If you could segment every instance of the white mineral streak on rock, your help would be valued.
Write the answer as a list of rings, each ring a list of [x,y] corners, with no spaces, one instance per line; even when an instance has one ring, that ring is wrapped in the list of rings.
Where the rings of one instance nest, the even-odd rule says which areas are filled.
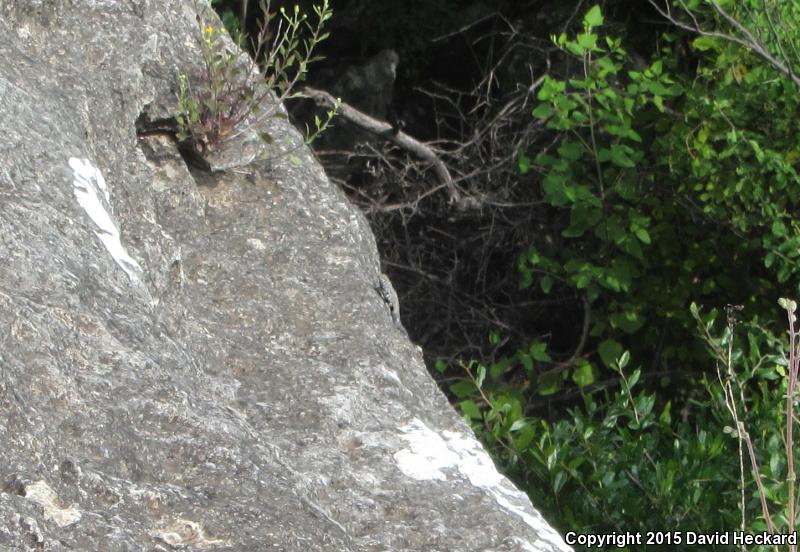
[[[174,548],[183,548],[190,547],[194,549],[217,549],[230,547],[231,543],[217,539],[209,539],[204,533],[203,527],[199,524],[193,521],[179,518],[164,528],[155,532],[154,536]]]
[[[266,244],[261,240],[257,238],[247,238],[247,244],[252,248],[258,250],[266,250]]]
[[[419,480],[444,480],[448,477],[443,470],[449,469],[457,472],[468,479],[472,484],[489,492],[500,506],[519,517],[536,530],[539,540],[534,546],[526,542],[526,550],[571,550],[558,535],[537,512],[530,514],[521,506],[527,502],[527,497],[520,491],[512,486],[496,469],[490,457],[475,439],[466,438],[459,433],[444,431],[440,434],[430,429],[424,422],[416,418],[401,428],[402,438],[408,443],[408,447],[395,453],[394,457],[400,470],[407,476]]]
[[[104,245],[115,261],[126,273],[132,281],[139,282],[142,271],[137,262],[130,257],[121,243],[119,230],[110,212],[110,197],[106,183],[102,173],[87,160],[72,157],[68,160],[74,174],[73,189],[75,197],[79,204],[89,216],[99,229],[94,232]]]
[[[81,517],[81,513],[76,509],[74,505],[67,508],[62,508],[59,500],[56,494],[45,481],[41,480],[25,486],[25,498],[37,504],[43,508],[45,519],[53,522],[60,527],[69,526],[79,521]]]
[[[395,382],[400,386],[402,386],[402,383],[397,373],[394,371],[385,367],[386,366],[381,366],[381,372],[389,379]]]

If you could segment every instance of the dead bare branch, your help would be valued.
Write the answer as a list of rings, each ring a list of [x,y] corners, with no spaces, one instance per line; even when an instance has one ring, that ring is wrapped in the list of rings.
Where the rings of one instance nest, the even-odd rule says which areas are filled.
[[[394,129],[389,123],[378,120],[344,102],[338,102],[338,114],[350,122],[363,129],[388,140],[431,164],[441,184],[437,189],[446,188],[450,203],[455,203],[461,199],[461,195],[455,185],[448,169],[437,153],[428,146],[399,130]],[[302,92],[321,106],[330,109],[337,105],[337,100],[327,92],[306,87]]]

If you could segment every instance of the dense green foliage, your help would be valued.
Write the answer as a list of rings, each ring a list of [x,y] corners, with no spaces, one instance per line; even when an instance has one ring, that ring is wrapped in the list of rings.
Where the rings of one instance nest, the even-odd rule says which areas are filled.
[[[736,372],[732,390],[746,395],[740,415],[758,453],[764,487],[777,529],[785,531],[788,494],[786,457],[781,431],[785,424],[786,358],[780,354],[786,349],[781,340],[756,322],[728,325],[716,310],[705,314],[696,311],[699,328],[722,376],[712,372],[697,382],[703,393],[675,413],[670,402],[660,405],[655,394],[642,389],[640,369],[631,369],[627,352],[611,364],[611,370],[620,375],[621,389],[582,394],[580,404],[567,410],[567,415],[552,423],[524,415],[522,398],[516,389],[486,384],[486,369],[476,365],[468,366],[468,381],[479,398],[490,407],[483,411],[469,398],[460,405],[483,440],[493,448],[497,458],[563,529],[589,533],[637,531],[641,532],[666,527],[674,531],[710,532],[735,529],[741,526],[740,495],[740,468],[736,435],[725,398],[727,347],[731,346],[731,366]],[[767,529],[763,519],[759,519],[760,506],[744,446],[747,528],[751,533]]]
[[[709,532],[740,527],[740,472],[745,474],[747,530],[767,528],[748,459],[741,469],[724,383],[733,378],[710,377],[725,355],[708,356],[689,305],[694,302],[712,307],[738,302],[751,320],[775,319],[775,301],[781,289],[797,294],[800,229],[795,219],[798,206],[797,85],[758,56],[730,41],[702,36],[691,41],[698,62],[692,73],[678,67],[673,47],[677,37],[664,34],[654,59],[644,67],[633,68],[620,39],[602,36],[603,17],[597,5],[584,15],[582,33],[553,37],[560,50],[579,61],[577,74],[544,79],[533,114],[558,136],[551,149],[532,155],[520,150],[518,161],[522,175],[540,171],[542,195],[561,221],[544,247],[530,248],[520,256],[521,285],[549,295],[568,288],[584,297],[590,330],[575,355],[566,362],[553,363],[545,344],[538,340],[491,364],[466,364],[467,377],[451,386],[462,410],[505,467],[541,502],[546,495],[563,529],[635,531],[656,527]],[[736,370],[734,399],[745,414],[761,471],[768,508],[783,515],[774,520],[776,527],[787,530],[788,492],[783,436],[786,350],[773,333],[754,322],[747,325],[743,342],[732,342],[732,326],[719,338],[705,332],[713,325],[713,311],[701,325],[706,344],[731,343]],[[553,421],[530,416],[538,398],[572,390],[579,392],[579,402]],[[629,364],[637,367],[626,380],[623,370]],[[511,376],[524,370],[524,384]],[[721,25],[706,16],[704,25]]]
[[[790,216],[799,199],[788,188],[797,183],[796,106],[798,95],[791,82],[740,49],[733,56],[730,45],[699,38],[704,54],[695,75],[677,75],[670,36],[665,36],[656,60],[640,71],[625,67],[625,54],[618,39],[600,38],[589,25],[574,41],[558,36],[559,45],[582,61],[583,73],[579,78],[547,79],[538,95],[541,102],[533,113],[561,135],[555,150],[538,154],[532,163],[543,171],[542,188],[546,202],[569,215],[549,249],[531,248],[519,258],[523,286],[538,284],[545,293],[560,285],[581,291],[591,306],[598,353],[588,358],[604,365],[624,347],[657,370],[675,374],[704,363],[688,309],[690,301],[716,306],[731,303],[744,304],[754,314],[767,314],[774,303],[778,283],[797,282],[798,229]],[[524,153],[519,157],[522,171],[529,170],[531,162]],[[765,120],[765,106],[773,116]]]

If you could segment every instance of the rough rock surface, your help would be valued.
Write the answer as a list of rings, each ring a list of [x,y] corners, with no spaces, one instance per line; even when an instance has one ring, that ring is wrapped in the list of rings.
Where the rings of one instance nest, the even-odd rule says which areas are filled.
[[[520,492],[503,479],[426,373],[420,356],[382,299],[376,246],[365,220],[328,181],[319,166],[298,135],[283,118],[270,122],[283,156],[212,174],[189,169],[169,136],[136,137],[135,123],[143,112],[154,118],[174,115],[178,74],[195,71],[200,63],[193,1],[182,0],[0,0],[0,327],[0,550],[161,551],[171,550],[394,551],[542,551],[569,550]]]

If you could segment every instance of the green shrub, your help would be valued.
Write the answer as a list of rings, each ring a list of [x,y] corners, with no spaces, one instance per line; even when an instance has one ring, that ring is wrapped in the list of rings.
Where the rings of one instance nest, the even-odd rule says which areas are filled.
[[[697,68],[679,70],[674,48],[681,38],[665,34],[651,63],[634,67],[620,39],[601,36],[603,15],[595,5],[584,16],[581,34],[553,37],[557,46],[580,67],[577,75],[545,78],[533,113],[553,134],[552,146],[534,154],[522,149],[517,158],[522,175],[540,174],[541,196],[558,228],[519,257],[521,285],[536,294],[583,301],[586,331],[575,331],[576,351],[560,362],[544,337],[517,345],[515,352],[486,363],[464,363],[465,376],[449,386],[465,415],[499,462],[564,529],[583,531],[643,531],[655,528],[701,532],[790,530],[794,490],[786,449],[787,394],[797,368],[787,368],[790,348],[763,321],[772,318],[777,287],[798,291],[800,244],[797,141],[799,96],[791,74],[782,73],[754,52],[729,41],[704,36],[692,41]],[[721,314],[713,309],[703,316],[698,305],[740,304],[749,323],[716,328]],[[725,19],[710,16],[696,13],[699,23],[724,31]],[[799,28],[789,13],[776,34]],[[708,366],[709,349],[718,369]]]
[[[548,76],[537,95],[541,103],[532,111],[555,135],[555,145],[531,158],[522,150],[518,157],[521,173],[540,172],[542,200],[550,206],[557,233],[519,255],[520,284],[536,293],[561,297],[582,297],[590,327],[568,362],[535,361],[525,346],[507,359],[507,370],[524,370],[534,392],[551,395],[576,377],[584,386],[608,371],[610,359],[624,349],[649,366],[646,377],[663,379],[666,385],[700,376],[704,358],[689,311],[690,302],[709,305],[742,304],[753,315],[767,316],[778,285],[794,291],[800,283],[800,226],[792,216],[800,206],[800,195],[791,191],[799,183],[795,165],[800,161],[795,138],[800,132],[797,116],[800,97],[790,78],[781,75],[760,59],[726,42],[702,38],[699,65],[693,74],[681,76],[673,57],[674,36],[664,36],[656,59],[639,70],[630,66],[620,39],[602,38],[598,30],[603,17],[596,6],[585,15],[583,32],[569,40],[564,34],[553,39],[566,55],[578,60],[581,75],[559,79]]]
[[[541,172],[542,197],[562,221],[559,235],[548,244],[528,249],[518,259],[522,287],[538,286],[543,293],[577,293],[584,302],[596,353],[585,359],[579,352],[570,364],[544,379],[535,370],[528,374],[541,394],[553,394],[576,372],[583,384],[591,383],[624,347],[637,356],[656,350],[661,336],[651,328],[660,327],[662,333],[688,332],[692,326],[687,311],[695,265],[681,262],[680,248],[691,244],[680,233],[693,230],[688,222],[689,214],[660,186],[656,176],[650,172],[652,145],[664,136],[659,126],[668,109],[664,103],[684,94],[684,87],[676,82],[663,59],[658,59],[642,70],[625,70],[626,55],[619,39],[601,37],[597,31],[604,19],[596,6],[585,15],[583,32],[570,40],[563,34],[553,40],[565,53],[576,58],[582,71],[579,77],[562,79],[546,78],[537,96],[541,102],[532,113],[558,136],[557,146],[530,159],[523,151],[518,158],[523,174],[535,168]],[[672,361],[677,351],[668,349],[661,352],[660,362]]]
[[[784,431],[789,410],[786,399],[789,382],[797,380],[798,355],[790,364],[787,344],[755,320],[738,324],[731,309],[726,317],[714,309],[705,314],[692,307],[700,333],[717,368],[703,379],[679,412],[643,388],[640,369],[630,369],[630,355],[625,351],[610,364],[619,379],[580,392],[580,402],[552,422],[528,414],[523,394],[513,385],[504,385],[491,376],[488,368],[476,363],[464,365],[464,375],[451,389],[462,397],[460,408],[480,438],[489,446],[501,467],[522,485],[561,530],[588,533],[649,531],[668,527],[670,531],[708,533],[743,529],[750,534],[772,529],[783,534],[790,531],[788,513],[792,495]],[[791,328],[795,350],[800,342],[796,328]],[[731,547],[711,544],[704,549],[727,550]]]

